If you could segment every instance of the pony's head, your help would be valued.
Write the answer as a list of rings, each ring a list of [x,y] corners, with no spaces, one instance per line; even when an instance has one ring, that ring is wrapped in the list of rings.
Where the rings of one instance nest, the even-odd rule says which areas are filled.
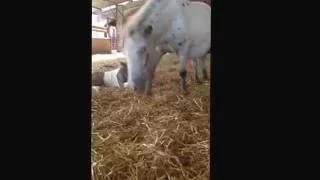
[[[146,92],[150,90],[154,72],[160,58],[160,53],[155,49],[156,45],[153,41],[151,36],[153,31],[153,25],[146,25],[144,26],[140,26],[136,28],[129,29],[129,33],[126,37],[124,41],[124,50],[127,57],[128,65],[128,69],[129,83],[131,83],[131,87],[138,92]]]
[[[167,27],[170,21],[167,17],[163,17],[163,13],[170,17],[170,13],[175,11],[166,9],[173,3],[175,2],[167,0],[168,1],[146,1],[144,5],[136,12],[130,16],[130,20],[127,21],[124,28],[124,52],[127,56],[128,70],[128,77],[129,87],[133,88],[138,92],[144,92],[149,93],[151,89],[151,85],[153,77],[154,72],[159,61],[163,53],[157,50],[157,43],[162,34],[165,31],[162,29]]]

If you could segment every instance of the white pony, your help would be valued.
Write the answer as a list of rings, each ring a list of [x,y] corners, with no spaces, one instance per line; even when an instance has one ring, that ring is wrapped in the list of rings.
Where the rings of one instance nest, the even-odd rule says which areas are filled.
[[[178,56],[180,61],[180,68],[181,86],[186,92],[186,74],[187,76],[186,65],[188,59],[193,59],[195,72],[195,79],[199,82],[197,69],[198,64],[202,67],[204,79],[208,79],[207,71],[203,65],[204,60],[211,47],[211,7],[205,3],[199,2],[191,2],[187,0],[149,0],[127,21],[125,31],[124,52],[127,57],[128,69],[128,77],[129,87],[140,93],[144,92],[147,94],[151,93],[151,89],[154,71],[160,59],[166,50],[174,50]]]

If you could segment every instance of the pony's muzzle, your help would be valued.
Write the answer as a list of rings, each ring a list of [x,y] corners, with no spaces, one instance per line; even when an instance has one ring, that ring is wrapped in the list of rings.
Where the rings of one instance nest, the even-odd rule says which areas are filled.
[[[133,82],[133,87],[134,91],[138,92],[139,93],[143,93],[145,90],[145,81],[143,79],[139,78],[138,79],[134,79]]]

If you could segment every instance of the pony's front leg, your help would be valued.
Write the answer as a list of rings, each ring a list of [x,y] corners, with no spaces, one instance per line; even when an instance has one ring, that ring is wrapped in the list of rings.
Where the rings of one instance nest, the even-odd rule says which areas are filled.
[[[152,93],[151,94],[152,84],[152,79],[148,80],[146,82],[145,94],[147,95],[151,95]]]
[[[145,92],[143,92],[147,95],[151,95],[152,94],[151,90],[152,88],[152,84],[154,76],[155,71],[158,64],[161,58],[165,53],[166,52],[157,52],[159,53],[155,55],[155,60],[152,61],[155,62],[156,62],[152,69],[149,73],[150,75],[148,79],[147,78],[146,83]]]
[[[186,83],[187,72],[186,67],[187,58],[186,58],[182,56],[180,56],[180,72],[179,72],[181,80],[180,79],[181,83],[181,88],[186,92],[187,92]]]

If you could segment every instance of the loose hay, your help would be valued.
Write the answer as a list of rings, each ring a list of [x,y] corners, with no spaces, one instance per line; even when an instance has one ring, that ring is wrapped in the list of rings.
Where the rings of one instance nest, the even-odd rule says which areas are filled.
[[[189,73],[188,82],[190,94],[186,96],[182,95],[179,84],[178,65],[176,58],[172,59],[172,56],[165,56],[160,63],[160,68],[157,68],[153,91],[154,95],[151,97],[140,96],[126,89],[103,88],[98,95],[94,96],[92,100],[92,174],[93,180],[120,179],[118,180],[130,179],[139,180],[162,179],[174,180],[181,179],[185,180],[190,179],[209,179],[209,84],[197,84],[190,80],[192,73]],[[97,70],[106,70],[101,68]]]
[[[123,59],[118,59],[116,60],[110,60],[100,61],[93,63],[92,64],[92,72],[105,72],[120,67],[120,63],[121,61],[124,62],[127,60]]]

